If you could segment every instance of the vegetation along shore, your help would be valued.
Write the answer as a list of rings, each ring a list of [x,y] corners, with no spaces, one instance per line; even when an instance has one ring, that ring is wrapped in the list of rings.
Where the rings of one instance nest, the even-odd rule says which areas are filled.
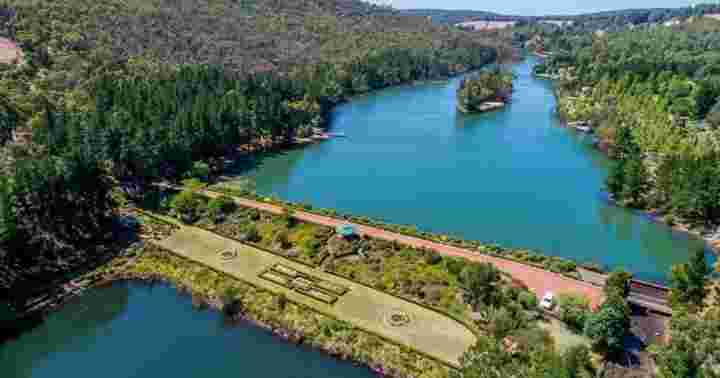
[[[278,200],[212,186],[237,156],[324,137],[331,109],[353,96],[399,84],[440,79],[510,60],[513,42],[533,41],[546,58],[538,73],[558,77],[559,109],[568,121],[587,121],[616,162],[606,185],[615,202],[660,212],[668,222],[714,229],[720,221],[719,83],[714,49],[720,46],[720,27],[710,21],[679,23],[675,29],[647,28],[597,33],[581,28],[558,32],[565,24],[520,23],[507,32],[475,32],[357,0],[184,0],[0,0],[0,341],[10,342],[67,300],[89,288],[124,280],[163,281],[195,296],[196,302],[223,312],[227,319],[250,321],[286,339],[365,365],[382,376],[427,378],[582,377],[604,376],[628,354],[626,341],[632,333],[629,273],[615,270],[596,285],[584,282],[579,262],[440,235]],[[701,250],[672,270],[670,337],[649,349],[661,377],[708,377],[715,373],[718,357],[719,292],[711,295],[707,264]],[[457,107],[467,112],[488,110],[494,99],[505,104],[513,91],[511,74],[488,70],[461,83]]]
[[[713,69],[715,63],[707,54],[700,54],[715,45],[720,24],[715,19],[693,18],[671,27],[639,28],[612,33],[583,33],[579,35],[568,33],[552,37],[539,32],[531,46],[555,52],[536,67],[536,73],[555,76],[559,115],[568,123],[580,123],[595,134],[596,144],[616,161],[608,179],[606,189],[618,204],[644,210],[657,219],[679,230],[702,236],[716,252],[720,246],[719,213],[720,186],[717,181],[718,135],[716,117],[720,87]],[[697,56],[691,61],[685,60],[683,53]],[[666,56],[667,50],[675,52],[670,59]],[[623,57],[632,56],[632,64]]]

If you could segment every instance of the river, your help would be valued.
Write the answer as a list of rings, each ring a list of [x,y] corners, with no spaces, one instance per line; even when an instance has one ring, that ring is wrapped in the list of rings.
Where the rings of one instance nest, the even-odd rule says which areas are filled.
[[[703,245],[700,240],[650,221],[643,214],[609,205],[601,191],[610,161],[591,147],[591,138],[559,127],[550,83],[530,77],[531,59],[513,67],[518,75],[513,103],[505,109],[488,115],[460,116],[453,107],[459,78],[447,82],[392,88],[355,99],[335,109],[332,122],[333,131],[346,133],[348,137],[245,162],[259,192],[355,214],[384,219],[391,222],[416,225],[423,229],[521,248],[532,248],[546,253],[615,267],[622,266],[644,279],[665,282],[671,264],[687,261],[688,251]],[[330,377],[373,377],[369,371],[287,343],[252,325],[227,326],[219,312],[194,310],[190,298],[165,285],[151,286],[140,283],[119,283],[107,288],[93,289],[49,317],[47,321],[13,341],[0,345],[0,370],[3,378],[72,376],[77,377],[214,377],[235,376],[279,378]]]
[[[243,164],[243,173],[252,178],[258,192],[319,207],[334,208],[342,212],[382,219],[392,223],[415,225],[421,229],[519,248],[531,249],[584,262],[594,262],[609,268],[623,267],[643,279],[665,283],[672,265],[687,261],[689,251],[704,246],[701,240],[648,220],[644,214],[610,205],[602,190],[610,161],[592,147],[592,137],[562,128],[554,112],[555,100],[550,82],[534,78],[530,74],[534,58],[514,65],[517,76],[512,105],[493,113],[466,116],[455,111],[455,92],[460,80],[391,88],[353,99],[335,109],[331,123],[332,131],[345,133],[348,138],[338,138],[301,149],[249,160]]]
[[[144,283],[124,282],[104,288],[93,289],[53,314],[41,325],[24,333],[17,339],[0,345],[0,375],[4,378],[54,378],[58,377],[95,378],[171,377],[175,378],[224,377],[306,378],[326,377],[370,378],[375,376],[367,369],[337,360],[314,350],[290,344],[253,325],[245,324],[228,326],[220,312],[194,309],[190,296],[178,294],[175,289],[166,285],[150,286]]]

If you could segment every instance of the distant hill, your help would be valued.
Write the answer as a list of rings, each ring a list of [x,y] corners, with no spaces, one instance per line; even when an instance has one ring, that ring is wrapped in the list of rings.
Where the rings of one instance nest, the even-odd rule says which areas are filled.
[[[468,21],[529,21],[552,20],[570,20],[578,22],[584,22],[591,21],[595,23],[601,22],[617,24],[628,23],[637,24],[649,22],[663,22],[673,18],[716,13],[720,13],[720,5],[710,4],[702,4],[694,7],[674,8],[625,9],[608,11],[594,12],[576,15],[551,15],[537,16],[505,15],[492,12],[473,10],[414,9],[400,10],[399,14],[413,15],[431,18],[434,23],[443,24],[456,24]]]
[[[473,19],[490,20],[496,20],[499,18],[503,18],[514,17],[512,16],[506,16],[496,13],[483,11],[469,10],[453,10],[431,9],[409,9],[407,10],[400,10],[398,14],[413,16],[430,17],[434,23],[443,24],[455,24]]]

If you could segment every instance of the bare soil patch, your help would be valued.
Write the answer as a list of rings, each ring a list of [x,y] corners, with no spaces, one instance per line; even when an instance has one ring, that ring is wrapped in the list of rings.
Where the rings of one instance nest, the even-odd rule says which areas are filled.
[[[23,54],[21,49],[12,41],[8,39],[0,37],[0,63],[8,64],[12,64],[19,63],[22,59]]]

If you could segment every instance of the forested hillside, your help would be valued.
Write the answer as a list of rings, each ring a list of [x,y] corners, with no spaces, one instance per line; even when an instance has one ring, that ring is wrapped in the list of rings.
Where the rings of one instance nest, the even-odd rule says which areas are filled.
[[[674,27],[653,27],[615,33],[574,35],[570,33],[551,39],[555,54],[539,70],[559,74],[562,78],[558,89],[560,94],[560,110],[569,121],[589,121],[597,132],[600,144],[610,147],[610,151],[618,160],[608,182],[608,189],[616,199],[631,206],[661,210],[670,222],[680,221],[712,227],[720,223],[720,130],[720,53],[720,22],[708,19],[697,19],[689,23]]]
[[[316,126],[323,126],[325,113],[335,104],[352,95],[408,81],[440,77],[481,66],[494,59],[497,44],[478,35],[434,26],[422,17],[396,16],[393,11],[352,0],[283,1],[273,0],[22,0],[0,0],[0,36],[16,42],[23,49],[24,59],[20,64],[0,65],[0,114],[2,170],[0,185],[0,296],[11,296],[19,304],[32,288],[74,267],[74,261],[91,255],[100,241],[107,239],[115,205],[126,196],[121,190],[128,182],[136,186],[161,178],[178,179],[185,177],[197,161],[207,162],[215,173],[222,168],[220,157],[242,144],[262,142],[280,146]]]

